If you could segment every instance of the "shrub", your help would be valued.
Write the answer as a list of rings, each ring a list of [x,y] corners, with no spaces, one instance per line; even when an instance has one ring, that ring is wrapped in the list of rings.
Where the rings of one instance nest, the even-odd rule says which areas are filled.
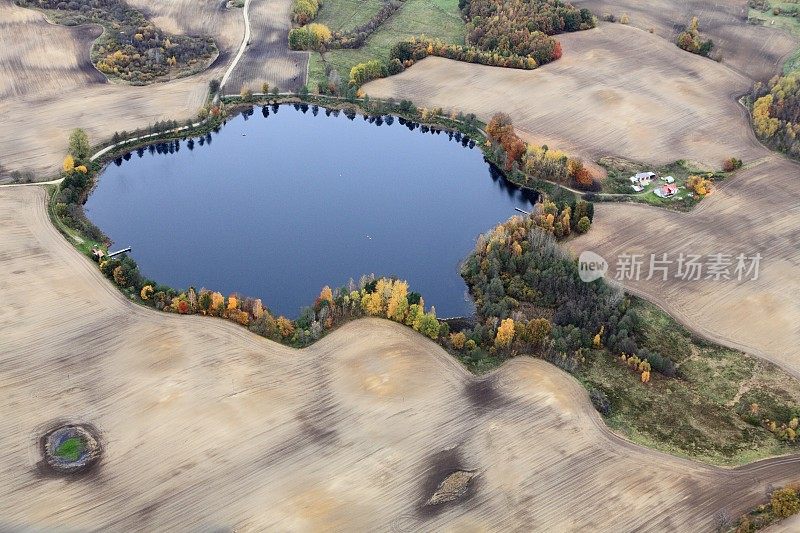
[[[794,488],[789,487],[773,491],[770,501],[773,513],[778,517],[785,518],[797,513],[800,512],[800,499],[797,492]]]
[[[387,66],[379,60],[372,60],[358,64],[351,68],[350,77],[350,86],[358,87],[369,81],[388,76],[388,71]]]
[[[329,28],[322,24],[316,23],[312,23],[305,26],[290,30],[289,35],[289,45],[292,50],[323,50],[326,44],[330,42],[332,34]]]
[[[611,412],[611,404],[606,394],[602,390],[592,387],[589,390],[590,399],[595,409],[604,416],[610,416]]]
[[[302,26],[308,23],[315,18],[321,5],[320,0],[294,0],[292,11],[292,18],[295,23]]]
[[[723,166],[722,164],[723,171],[728,172],[732,172],[744,166],[742,160],[732,157],[723,161]]]
[[[580,234],[584,234],[588,232],[591,226],[591,222],[587,216],[582,216],[578,222],[576,229]]]

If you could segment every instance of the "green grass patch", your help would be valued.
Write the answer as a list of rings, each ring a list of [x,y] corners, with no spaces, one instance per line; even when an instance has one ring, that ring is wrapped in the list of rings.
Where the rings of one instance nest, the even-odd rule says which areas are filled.
[[[332,50],[323,54],[322,60],[332,68],[338,71],[342,79],[349,79],[350,71],[356,64],[376,59],[388,61],[390,49],[397,42],[421,35],[455,44],[463,44],[466,32],[465,25],[458,8],[458,0],[407,0],[397,13],[390,18],[384,25],[371,35],[362,48],[349,50]],[[326,83],[325,68],[314,67],[316,59],[312,59],[312,66],[309,73],[309,88],[314,91],[321,82]],[[350,3],[354,0],[328,0],[325,5],[331,4]],[[311,56],[320,56],[317,52]]]
[[[791,16],[792,12],[800,9],[800,5],[795,3],[779,2],[770,2],[771,9],[776,7],[781,9],[781,14],[774,15],[772,9],[765,12],[755,9],[749,9],[748,18],[752,21],[759,21],[765,26],[787,30],[795,36],[800,38],[800,17],[795,17]],[[784,75],[795,71],[800,70],[800,48],[790,55],[784,63],[783,70]]]
[[[703,199],[685,186],[690,175],[704,175],[713,174],[713,180],[718,183],[728,175],[722,172],[716,172],[699,164],[683,160],[660,166],[630,161],[620,158],[604,157],[597,162],[607,170],[607,177],[602,183],[602,193],[624,196],[606,198],[607,200],[636,202],[683,211],[689,211]],[[635,174],[648,171],[654,171],[658,176],[653,182],[642,191],[637,193],[632,188],[632,184],[629,178]],[[678,188],[678,192],[674,197],[662,198],[653,193],[655,189],[666,183],[659,178],[663,176],[672,176]]]
[[[380,9],[384,3],[380,0],[326,0],[321,7],[315,20],[317,22],[325,25],[335,32],[342,32],[349,31],[356,27],[369,21]]]
[[[79,437],[72,437],[67,439],[57,447],[54,453],[58,457],[70,461],[77,461],[81,456],[85,449],[85,442]]]
[[[602,390],[611,401],[612,413],[606,420],[610,427],[636,443],[713,464],[738,465],[764,458],[796,451],[796,447],[782,441],[758,424],[749,423],[740,414],[741,406],[757,402],[764,412],[781,419],[790,415],[797,407],[800,396],[800,383],[777,367],[743,353],[712,344],[696,337],[656,306],[634,297],[634,306],[644,326],[643,346],[652,351],[668,356],[676,362],[679,374],[677,378],[666,378],[654,372],[650,383],[642,385],[638,374],[619,363],[611,354],[597,351],[578,372],[578,377],[585,385]]]

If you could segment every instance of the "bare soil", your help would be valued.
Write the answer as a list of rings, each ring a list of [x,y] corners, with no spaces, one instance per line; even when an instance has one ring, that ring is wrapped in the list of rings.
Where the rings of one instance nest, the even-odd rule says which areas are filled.
[[[575,379],[542,361],[519,357],[485,378],[474,378],[441,348],[410,329],[388,321],[366,319],[350,323],[306,350],[295,350],[270,342],[220,319],[162,314],[129,302],[55,230],[47,218],[42,188],[0,188],[0,289],[5,299],[0,311],[3,333],[0,361],[0,417],[13,431],[0,433],[0,510],[0,523],[4,529],[198,530],[203,529],[270,530],[485,529],[710,531],[721,508],[735,516],[761,501],[769,483],[779,486],[800,476],[800,458],[775,459],[732,470],[708,467],[635,446],[610,433]],[[94,424],[106,444],[103,460],[91,477],[65,481],[42,475],[37,468],[40,427],[61,416]],[[443,453],[450,456],[458,452],[453,468],[480,472],[471,485],[472,496],[420,513],[420,505],[448,473],[437,469]],[[487,388],[472,386],[481,379],[492,381],[492,409],[480,408],[469,397]],[[572,502],[567,508],[553,502]]]
[[[800,293],[796,271],[800,261],[800,214],[796,207],[800,189],[800,165],[764,148],[753,135],[746,109],[735,100],[737,95],[747,90],[751,81],[725,66],[681,50],[656,35],[618,24],[603,24],[595,30],[559,36],[564,46],[563,59],[534,71],[512,71],[429,57],[400,75],[368,84],[364,89],[372,96],[414,99],[421,106],[475,110],[485,120],[498,111],[509,112],[528,141],[548,144],[594,160],[607,155],[660,164],[686,158],[718,169],[725,157],[737,156],[749,164],[725,181],[690,214],[631,204],[597,204],[593,230],[569,244],[576,253],[589,249],[601,254],[614,267],[619,253],[643,254],[648,261],[651,254],[668,253],[673,260],[680,254],[762,254],[760,277],[757,281],[685,282],[677,279],[625,282],[625,288],[654,301],[694,331],[718,342],[768,359],[800,376],[800,308],[790,295]]]
[[[94,143],[110,138],[116,131],[130,131],[163,120],[183,120],[195,117],[206,96],[209,79],[221,76],[226,64],[225,57],[232,57],[232,33],[241,37],[244,29],[240,10],[220,11],[219,2],[146,2],[147,12],[171,30],[212,35],[219,44],[221,55],[212,67],[200,74],[178,80],[141,87],[110,83],[92,65],[89,58],[90,45],[101,29],[89,25],[71,28],[48,23],[40,12],[15,6],[10,0],[0,0],[0,92],[0,109],[4,126],[0,131],[0,164],[6,172],[0,179],[8,179],[7,173],[16,170],[36,171],[38,181],[51,177],[57,170],[65,152],[69,132],[76,127],[84,128]],[[178,22],[193,19],[194,23]]]
[[[745,111],[734,98],[750,90],[752,81],[711,60],[687,53],[656,35],[619,24],[601,24],[597,29],[558,36],[565,52],[561,60],[532,71],[498,68],[429,57],[401,74],[366,84],[363,90],[372,97],[410,98],[419,106],[473,112],[486,121],[499,110],[514,117],[515,126],[528,141],[560,148],[593,161],[610,154],[662,165],[680,159],[697,160],[718,167],[724,158],[736,154],[744,160],[764,153],[752,138],[749,126],[743,119]]]
[[[773,27],[748,24],[748,8],[746,0],[716,0],[712,2],[705,0],[649,0],[645,2],[638,0],[577,0],[572,3],[579,7],[589,8],[599,17],[604,13],[612,13],[619,19],[624,13],[628,14],[632,26],[648,31],[653,30],[655,34],[674,44],[677,36],[690,22],[693,16],[697,16],[700,23],[700,31],[703,39],[713,39],[714,47],[711,55],[727,66],[751,79],[764,82],[780,72],[783,62],[800,44],[795,36],[786,31]]]
[[[288,33],[291,28],[291,12],[292,0],[267,1],[256,0],[251,3],[249,11],[251,28],[251,38],[245,54],[237,65],[226,85],[226,94],[239,94],[243,87],[248,88],[254,92],[260,92],[263,83],[268,82],[271,88],[278,87],[281,92],[296,92],[307,83],[306,77],[309,53],[288,50]]]

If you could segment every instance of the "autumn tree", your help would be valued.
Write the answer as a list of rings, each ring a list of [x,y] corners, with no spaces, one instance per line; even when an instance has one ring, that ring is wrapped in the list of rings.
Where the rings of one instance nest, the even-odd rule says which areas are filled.
[[[72,155],[67,155],[64,160],[63,163],[62,167],[63,171],[68,173],[72,172],[75,168],[75,164],[74,159]]]
[[[68,149],[69,154],[77,161],[84,162],[89,157],[91,148],[86,132],[82,129],[74,129],[70,135]]]
[[[211,303],[209,309],[212,314],[218,314],[222,312],[224,308],[224,297],[221,293],[217,292],[213,292],[211,295]]]
[[[127,285],[127,279],[124,272],[123,268],[121,265],[114,268],[113,273],[113,278],[116,284],[122,287]]]
[[[593,347],[596,349],[601,349],[602,347],[602,336],[604,332],[604,326],[601,326],[600,330],[596,334],[593,339]]]
[[[501,323],[497,330],[494,344],[498,348],[503,349],[509,347],[513,340],[515,331],[514,320],[510,318],[506,318]]]
[[[457,350],[463,349],[466,341],[466,335],[462,332],[455,333],[450,333],[450,342],[453,348]]]
[[[408,284],[404,281],[397,280],[392,284],[391,293],[387,305],[387,317],[398,322],[403,322],[408,311],[409,306],[407,297],[408,295]]]
[[[326,285],[322,289],[319,296],[319,301],[327,301],[331,307],[334,303],[333,295],[332,291],[330,287]]]
[[[773,512],[777,517],[784,518],[800,512],[800,499],[796,490],[790,486],[782,489],[774,490],[770,499],[770,504]]]
[[[277,324],[278,330],[280,334],[284,339],[292,336],[295,330],[295,327],[292,321],[281,315],[277,320]]]
[[[146,285],[144,286],[143,286],[140,292],[140,298],[144,301],[149,301],[154,291],[154,289],[152,285]]]

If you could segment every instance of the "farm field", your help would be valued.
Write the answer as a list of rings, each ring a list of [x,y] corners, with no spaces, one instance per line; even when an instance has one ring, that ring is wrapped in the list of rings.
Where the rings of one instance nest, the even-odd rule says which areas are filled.
[[[582,236],[569,244],[573,251],[593,250],[609,260],[613,272],[616,258],[620,253],[667,253],[674,258],[681,252],[696,254],[732,253],[761,254],[763,258],[758,281],[695,282],[676,279],[625,282],[625,287],[660,305],[693,330],[721,344],[746,351],[773,361],[796,375],[800,375],[800,332],[795,325],[799,307],[785,296],[800,290],[794,271],[798,263],[797,228],[800,223],[794,200],[800,165],[768,152],[763,162],[742,170],[730,178],[690,213],[679,213],[638,205],[615,205],[602,203],[596,205],[597,221],[590,235]],[[637,231],[632,230],[633,221],[646,221],[646,226],[658,229]]]
[[[763,25],[773,28],[779,28],[784,30],[794,36],[795,38],[800,39],[800,21],[795,17],[791,16],[791,12],[798,9],[798,4],[789,2],[781,2],[779,3],[772,3],[772,7],[778,7],[783,11],[779,14],[775,15],[772,10],[763,11],[751,8],[749,11],[749,19],[761,21]],[[796,49],[785,61],[783,67],[783,72],[786,74],[800,69],[800,49]]]
[[[323,3],[314,22],[323,24],[335,32],[349,31],[371,19],[373,15],[378,12],[383,4],[381,0],[337,0]]]
[[[708,467],[635,446],[609,433],[577,381],[545,362],[521,357],[480,379],[471,376],[437,345],[401,325],[375,319],[354,321],[306,350],[297,351],[266,341],[222,320],[160,314],[127,302],[52,226],[46,214],[44,191],[38,188],[0,189],[0,244],[0,278],[7,303],[1,319],[9,326],[2,354],[3,419],[8,429],[0,437],[5,452],[0,460],[1,504],[4,528],[131,529],[211,528],[264,529],[369,529],[388,524],[398,528],[430,530],[444,528],[511,529],[530,526],[550,530],[712,530],[722,509],[735,516],[762,501],[768,483],[779,487],[800,474],[800,458],[780,458],[732,470]],[[69,482],[42,476],[36,465],[37,431],[56,418],[90,419],[101,429],[105,457],[92,474]],[[424,506],[432,490],[454,468],[477,473],[463,504]],[[568,512],[552,503],[558,501],[581,502]]]
[[[689,327],[721,344],[762,356],[800,376],[800,331],[793,325],[800,317],[800,310],[786,295],[800,290],[793,272],[800,259],[797,248],[799,219],[795,207],[800,166],[764,148],[753,136],[745,110],[734,98],[748,89],[750,81],[723,66],[684,52],[659,37],[619,24],[602,24],[598,29],[560,36],[565,51],[563,59],[532,72],[502,70],[429,57],[400,75],[366,84],[366,93],[377,97],[414,98],[419,106],[471,109],[485,120],[499,109],[516,118],[515,126],[530,141],[558,147],[592,160],[611,155],[665,164],[683,158],[718,168],[725,157],[736,156],[751,165],[728,178],[692,212],[685,214],[640,205],[600,203],[596,207],[597,218],[591,232],[571,242],[573,251],[594,250],[611,262],[619,253],[762,253],[762,274],[756,282],[694,283],[671,279],[665,282],[625,282],[627,288],[659,304]],[[632,62],[638,69],[623,69]]]
[[[556,147],[590,160],[612,155],[663,165],[683,158],[719,166],[724,158],[734,155],[747,160],[764,153],[755,140],[745,119],[746,111],[735,101],[735,97],[748,91],[752,81],[708,59],[685,52],[660,37],[621,24],[601,24],[597,29],[558,36],[565,52],[561,60],[532,71],[495,68],[432,57],[426,58],[399,75],[370,82],[362,89],[372,97],[411,98],[418,106],[475,113],[486,122],[496,111],[503,111],[513,117],[515,128],[530,142]]]
[[[718,169],[729,156],[744,159],[745,166],[718,183],[711,194],[687,212],[627,203],[596,202],[591,231],[566,241],[571,252],[594,251],[610,262],[609,279],[619,272],[616,259],[625,254],[662,255],[760,254],[758,279],[684,281],[673,277],[622,281],[647,325],[647,339],[677,362],[688,385],[658,378],[645,387],[637,375],[609,360],[586,365],[575,377],[608,393],[634,399],[604,422],[578,380],[544,361],[521,356],[482,376],[473,376],[442,348],[409,328],[386,320],[362,319],[349,323],[301,351],[276,344],[224,320],[162,313],[130,303],[51,223],[44,187],[0,187],[0,391],[0,417],[8,430],[0,433],[0,530],[371,530],[714,531],[723,515],[734,517],[764,502],[770,490],[800,480],[800,453],[723,469],[682,458],[688,456],[731,466],[789,449],[760,429],[751,444],[740,436],[753,430],[729,408],[755,402],[763,384],[775,398],[797,403],[800,393],[769,361],[800,379],[800,281],[796,274],[800,261],[800,164],[768,150],[753,136],[747,110],[736,101],[751,85],[799,62],[800,31],[794,19],[763,14],[766,25],[748,24],[745,1],[655,0],[576,0],[576,6],[631,16],[630,25],[602,23],[594,30],[559,35],[563,58],[533,71],[494,68],[430,57],[398,75],[362,87],[370,97],[412,100],[416,106],[477,114],[484,122],[500,111],[510,114],[521,137],[582,157],[593,170],[604,157],[646,162],[684,181],[694,168]],[[206,100],[209,81],[223,77],[245,35],[241,11],[220,1],[128,2],[169,32],[213,36],[221,54],[207,72],[142,88],[108,82],[89,62],[89,47],[101,29],[90,25],[71,28],[49,24],[40,13],[0,0],[0,110],[7,126],[0,131],[0,185],[16,170],[33,171],[41,181],[56,176],[72,128],[84,128],[94,143],[160,120],[192,119]],[[329,66],[346,78],[355,63],[386,56],[395,41],[421,35],[462,43],[465,31],[456,0],[409,0],[359,49],[306,53],[287,50],[291,0],[250,2],[251,39],[223,92],[260,91],[264,81],[282,91],[315,90]],[[65,480],[50,476],[39,461],[38,438],[54,421],[92,421],[100,430],[104,459],[89,475]],[[324,4],[317,20],[343,31],[367,20],[381,4],[343,0]],[[714,39],[720,63],[678,49],[674,37],[693,15],[700,17],[700,34]],[[426,505],[438,484],[456,469],[475,476],[461,502]],[[693,393],[714,404],[675,414]],[[624,190],[627,170],[606,180],[606,191]],[[774,533],[800,528],[796,517],[767,530]],[[695,338],[654,309],[657,305],[701,338]],[[686,452],[699,441],[709,447]]]
[[[259,92],[263,83],[266,82],[282,91],[296,92],[307,82],[306,76],[308,52],[297,52],[288,50],[288,33],[291,26],[291,0],[268,1],[258,0],[252,2],[249,8],[251,31],[250,43],[246,49],[245,53],[233,71],[224,89],[224,94],[239,94],[242,88],[248,88],[254,92]]]
[[[309,77],[310,89],[316,89],[318,83],[325,81],[325,64],[339,72],[342,79],[348,79],[352,67],[359,63],[374,59],[388,60],[390,48],[397,42],[421,35],[452,43],[464,43],[465,26],[460,14],[457,0],[406,0],[400,9],[374,33],[370,37],[362,48],[349,50],[330,50],[322,56],[318,53],[312,53],[310,71],[315,75]],[[324,6],[320,13],[324,13]]]
[[[10,0],[0,0],[0,18],[3,22],[0,34],[0,107],[5,126],[0,133],[0,181],[7,181],[10,171],[32,170],[40,181],[55,173],[63,157],[69,131],[76,127],[84,128],[94,143],[111,137],[115,131],[132,130],[162,120],[183,120],[194,117],[206,98],[209,79],[221,76],[226,66],[224,57],[231,58],[233,49],[224,46],[238,46],[243,32],[241,10],[221,10],[217,2],[150,3],[150,13],[163,22],[172,20],[169,30],[208,31],[221,46],[221,56],[211,68],[201,74],[169,82],[139,87],[110,83],[90,64],[89,45],[100,29],[93,26],[66,27],[49,24],[41,13],[15,6]],[[239,35],[238,40],[224,37],[233,31]],[[169,6],[162,16],[156,9]],[[177,22],[194,18],[194,23]],[[201,15],[205,10],[209,13],[207,20]]]
[[[618,18],[627,13],[630,19],[630,25],[648,31],[652,29],[654,33],[674,45],[677,36],[685,25],[689,24],[693,16],[698,16],[701,34],[714,41],[712,57],[719,58],[723,64],[754,80],[766,81],[781,69],[782,64],[800,45],[800,37],[772,27],[749,24],[747,2],[742,0],[716,0],[712,2],[701,0],[658,0],[643,2],[636,0],[575,0],[575,6],[590,8],[598,17],[605,13],[611,13]]]

